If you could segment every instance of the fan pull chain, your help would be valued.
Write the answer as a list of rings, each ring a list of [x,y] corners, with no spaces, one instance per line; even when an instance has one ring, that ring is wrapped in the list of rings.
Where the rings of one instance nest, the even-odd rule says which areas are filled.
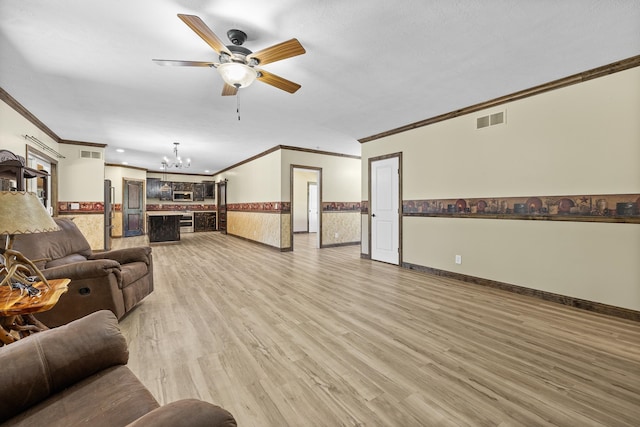
[[[239,108],[240,106],[239,97],[240,91],[238,90],[236,95],[237,103],[237,109],[238,121],[240,121],[240,112]]]

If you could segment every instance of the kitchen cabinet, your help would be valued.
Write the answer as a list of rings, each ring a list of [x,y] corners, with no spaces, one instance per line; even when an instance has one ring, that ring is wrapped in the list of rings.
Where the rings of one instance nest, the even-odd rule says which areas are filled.
[[[214,199],[215,182],[211,181],[204,181],[199,183],[189,182],[164,181],[159,178],[147,178],[146,183],[146,195],[147,199],[158,199],[161,201],[173,201],[173,193],[177,191],[182,192],[193,192],[193,201],[203,202],[207,199]]]
[[[148,236],[150,242],[180,241],[180,221],[182,214],[178,212],[153,212],[147,213],[148,221]]]
[[[147,178],[146,183],[146,195],[147,199],[160,199],[161,188],[162,184],[160,178]]]
[[[182,191],[193,192],[194,190],[193,185],[194,187],[194,183],[190,182],[174,182],[173,181],[172,186],[173,191]]]
[[[216,212],[194,212],[194,232],[211,231],[216,231]]]
[[[202,181],[205,186],[205,191],[204,196],[205,198],[214,199],[215,197],[215,182],[213,181]]]
[[[194,183],[193,186],[193,200],[196,201],[204,201],[205,197],[205,184],[201,183]]]

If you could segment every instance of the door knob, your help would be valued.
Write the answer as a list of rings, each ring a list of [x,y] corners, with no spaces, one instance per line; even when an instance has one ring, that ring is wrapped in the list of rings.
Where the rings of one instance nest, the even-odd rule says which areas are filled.
[[[372,213],[372,217],[375,217],[377,215],[373,214]]]

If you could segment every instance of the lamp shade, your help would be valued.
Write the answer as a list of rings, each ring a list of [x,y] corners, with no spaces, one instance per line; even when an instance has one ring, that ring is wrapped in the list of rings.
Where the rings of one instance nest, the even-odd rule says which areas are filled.
[[[248,86],[257,78],[257,74],[256,70],[242,63],[230,62],[221,64],[216,68],[225,82],[230,85],[239,88],[243,88]]]
[[[0,191],[0,235],[5,234],[10,235],[36,233],[52,231],[57,231],[59,228],[48,213],[40,201],[35,193],[26,192]]]

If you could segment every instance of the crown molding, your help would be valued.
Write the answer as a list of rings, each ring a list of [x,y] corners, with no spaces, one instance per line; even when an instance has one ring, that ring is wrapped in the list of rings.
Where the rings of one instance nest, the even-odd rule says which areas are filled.
[[[393,135],[465,115],[501,105],[572,85],[640,66],[640,55],[632,57],[556,80],[500,97],[427,119],[409,124],[364,138],[357,140],[362,144]]]

